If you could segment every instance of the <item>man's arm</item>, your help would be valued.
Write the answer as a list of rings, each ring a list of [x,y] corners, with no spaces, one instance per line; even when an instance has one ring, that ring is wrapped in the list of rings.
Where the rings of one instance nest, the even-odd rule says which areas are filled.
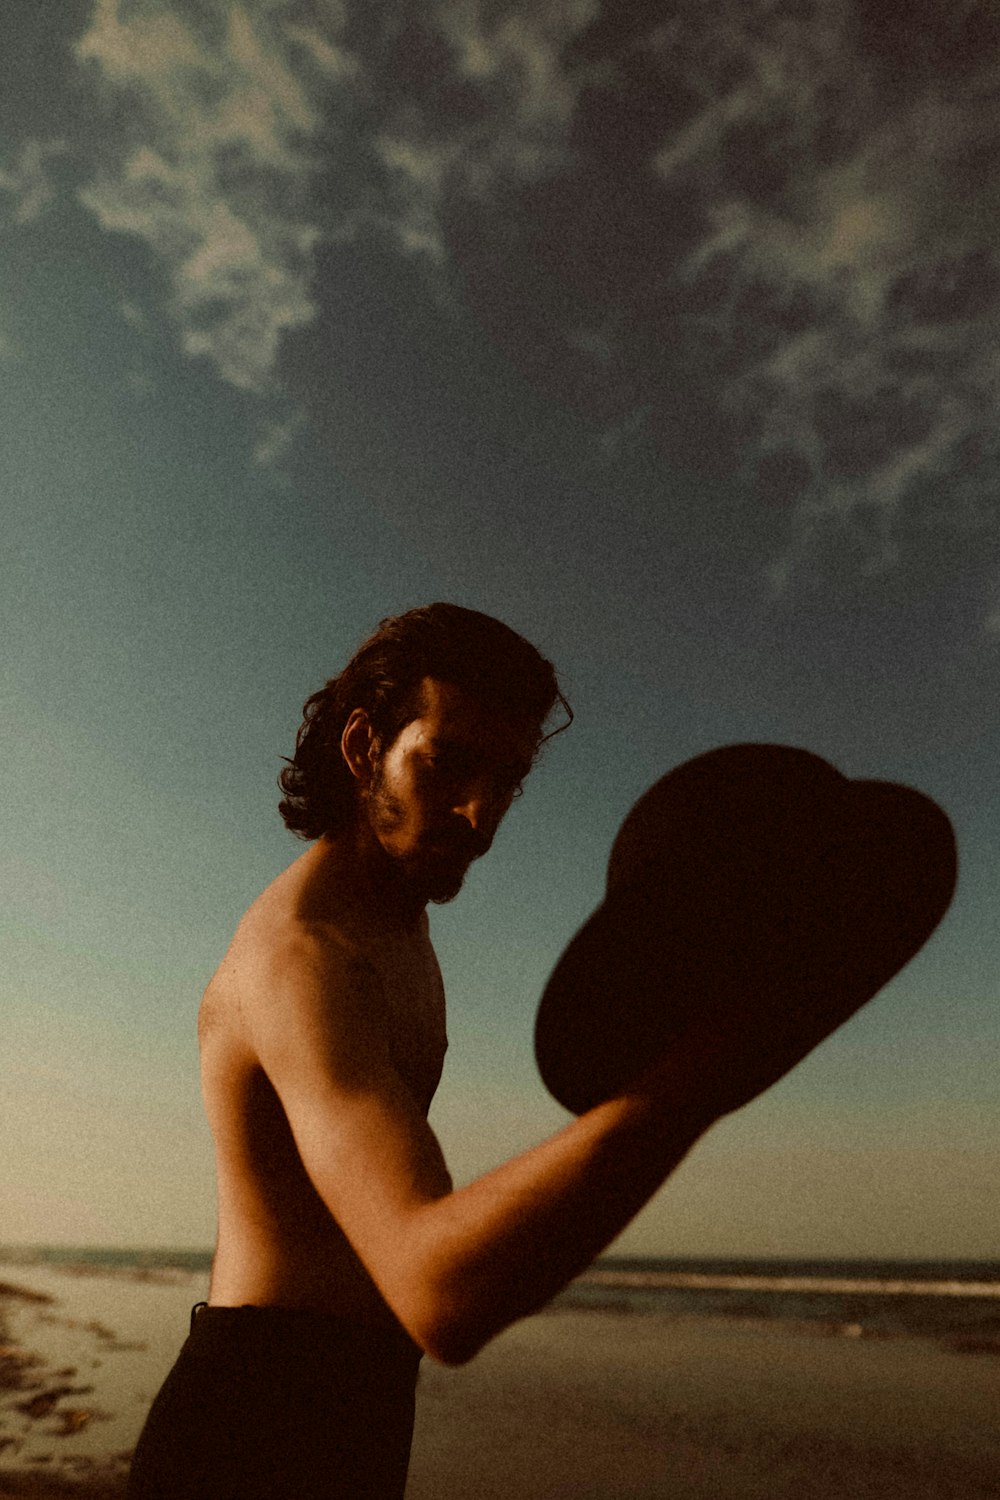
[[[401,1323],[426,1352],[445,1363],[461,1363],[508,1324],[543,1305],[594,1259],[644,1205],[720,1111],[698,1112],[679,1069],[662,1068],[646,1086],[593,1109],[541,1144],[458,1191],[453,1189],[438,1141],[390,1059],[376,980],[364,962],[328,940],[302,935],[271,956],[249,1016],[255,1051],[280,1097],[309,1177]]]

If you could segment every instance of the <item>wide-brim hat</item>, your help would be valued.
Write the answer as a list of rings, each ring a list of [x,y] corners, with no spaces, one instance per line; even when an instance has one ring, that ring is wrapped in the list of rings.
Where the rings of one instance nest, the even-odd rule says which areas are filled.
[[[536,1021],[535,1050],[542,1079],[557,1101],[578,1114],[620,1091],[691,1028],[711,1016],[714,1026],[738,1027],[759,1058],[764,1088],[769,1085],[768,1050],[772,1039],[804,1012],[819,1041],[875,995],[922,947],[948,909],[958,874],[955,841],[950,819],[931,798],[913,788],[879,780],[851,780],[811,751],[775,744],[728,745],[691,759],[656,782],[635,804],[622,824],[610,854],[605,899],[569,943],[548,980]]]

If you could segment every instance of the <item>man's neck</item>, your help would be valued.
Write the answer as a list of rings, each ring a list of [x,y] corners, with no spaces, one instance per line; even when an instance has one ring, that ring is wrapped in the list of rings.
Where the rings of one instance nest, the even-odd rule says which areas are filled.
[[[419,932],[424,925],[427,900],[413,886],[370,829],[359,821],[334,835],[323,835],[314,847],[313,867],[317,883],[316,893],[322,903],[325,889],[330,905],[343,910],[346,904],[365,924],[404,934]]]

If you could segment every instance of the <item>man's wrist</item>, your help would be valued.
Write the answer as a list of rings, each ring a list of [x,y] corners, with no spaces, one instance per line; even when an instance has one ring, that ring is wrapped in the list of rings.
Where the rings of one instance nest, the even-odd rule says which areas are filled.
[[[704,1087],[699,1071],[689,1067],[683,1053],[672,1049],[671,1053],[650,1066],[609,1103],[620,1111],[617,1126],[622,1132],[687,1148],[711,1127],[727,1111],[711,1089]]]

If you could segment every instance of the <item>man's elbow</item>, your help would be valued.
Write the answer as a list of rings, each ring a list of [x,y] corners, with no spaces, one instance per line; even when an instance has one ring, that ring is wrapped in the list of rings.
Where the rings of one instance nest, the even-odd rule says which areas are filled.
[[[436,1291],[424,1287],[422,1296],[408,1307],[399,1308],[397,1313],[411,1337],[426,1354],[437,1363],[448,1366],[457,1366],[468,1363],[505,1325],[497,1321],[494,1308],[479,1305],[475,1300],[454,1296],[454,1292]]]
[[[511,1323],[540,1305],[526,1297],[511,1296],[513,1288],[504,1285],[503,1277],[488,1274],[476,1254],[435,1243],[422,1243],[419,1232],[413,1230],[403,1238],[409,1252],[394,1264],[395,1274],[380,1283],[387,1301],[414,1342],[435,1362],[451,1367],[468,1363],[494,1337]]]
[[[455,1333],[450,1330],[436,1331],[421,1342],[424,1352],[437,1363],[449,1367],[458,1367],[471,1361],[488,1340],[489,1336],[474,1337],[464,1332]]]

